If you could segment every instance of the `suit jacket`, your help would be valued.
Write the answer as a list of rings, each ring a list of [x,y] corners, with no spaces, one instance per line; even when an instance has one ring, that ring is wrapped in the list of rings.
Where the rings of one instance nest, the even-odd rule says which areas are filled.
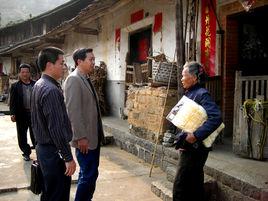
[[[23,106],[23,90],[22,85],[23,85],[22,81],[19,80],[11,85],[10,94],[10,113],[11,115],[15,115],[17,120],[18,119],[25,118],[25,112],[26,112]],[[30,83],[31,86],[33,87],[35,83],[35,81],[31,80]]]
[[[91,150],[96,149],[100,142],[103,138],[103,131],[98,101],[97,94],[95,99],[93,90],[95,89],[91,87],[88,81],[84,75],[80,73],[78,69],[76,69],[66,78],[64,85],[64,89],[65,101],[69,118],[71,122],[73,133],[72,146],[77,148],[77,140],[83,138],[87,138],[89,142],[89,149]]]

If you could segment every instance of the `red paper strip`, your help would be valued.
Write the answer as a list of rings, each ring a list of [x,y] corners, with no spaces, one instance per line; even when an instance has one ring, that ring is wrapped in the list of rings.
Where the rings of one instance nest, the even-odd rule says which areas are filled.
[[[144,10],[143,9],[136,12],[131,14],[131,24],[141,20],[144,18]]]
[[[153,31],[155,33],[160,31],[162,27],[162,13],[157,13],[154,18],[154,22]]]
[[[119,44],[120,40],[121,34],[121,29],[119,28],[118,27],[115,31],[115,42],[117,43],[118,42]]]

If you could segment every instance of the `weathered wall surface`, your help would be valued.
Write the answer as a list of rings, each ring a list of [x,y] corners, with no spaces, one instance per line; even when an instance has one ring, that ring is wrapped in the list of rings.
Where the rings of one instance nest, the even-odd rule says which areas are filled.
[[[119,117],[124,106],[125,93],[124,93],[126,65],[125,59],[129,48],[129,35],[134,32],[153,25],[154,21],[154,15],[162,11],[163,18],[162,27],[162,31],[156,33],[152,33],[152,41],[153,55],[156,55],[160,53],[165,53],[169,60],[173,60],[175,48],[175,11],[174,2],[169,0],[160,1],[146,0],[136,0],[118,8],[111,8],[113,9],[110,13],[90,22],[84,22],[82,26],[99,29],[99,35],[95,36],[71,32],[66,36],[63,48],[66,54],[66,62],[69,68],[74,66],[72,59],[72,52],[76,49],[82,47],[90,47],[94,49],[94,53],[96,57],[96,65],[99,65],[99,61],[103,61],[107,64],[108,80],[107,95],[109,99],[111,114]],[[131,24],[130,20],[131,14],[144,8],[144,13],[147,13],[148,16],[138,22]],[[115,30],[120,27],[121,32],[120,45],[116,44],[115,39]],[[124,101],[118,101],[119,97],[123,100]],[[119,96],[115,96],[114,94],[118,94]]]
[[[6,73],[4,74],[9,75],[11,72],[11,57],[1,57],[1,59],[3,66],[3,73]]]
[[[167,92],[166,87],[162,87],[156,88],[150,87],[134,88],[134,87],[129,90],[126,104],[128,113],[128,121],[131,126],[132,133],[150,141],[154,141],[158,133],[162,136],[162,135],[166,130],[168,126],[168,122],[165,118],[172,108],[177,102],[177,91],[171,88],[167,96]],[[165,103],[166,96],[168,98]]]

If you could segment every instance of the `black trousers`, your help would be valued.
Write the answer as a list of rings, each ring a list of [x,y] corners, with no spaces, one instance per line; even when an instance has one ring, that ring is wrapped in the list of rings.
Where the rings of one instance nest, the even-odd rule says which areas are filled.
[[[70,193],[71,181],[71,177],[67,176],[64,174],[66,169],[64,160],[61,158],[55,146],[53,145],[45,145],[37,144],[36,148],[37,158],[40,164],[41,169],[43,176],[43,182],[44,180],[42,192],[40,200],[43,201],[69,201]]]
[[[209,151],[201,149],[200,150],[190,151],[182,151],[181,153],[180,160],[177,172],[174,183],[173,190],[173,201],[204,201],[204,175],[203,168],[207,159]]]
[[[17,134],[18,144],[20,148],[23,153],[23,155],[27,155],[28,157],[31,153],[31,150],[30,146],[27,142],[27,130],[29,129],[31,141],[32,141],[32,145],[35,146],[35,139],[32,131],[31,122],[31,118],[30,113],[25,113],[24,117],[20,117],[16,120]]]

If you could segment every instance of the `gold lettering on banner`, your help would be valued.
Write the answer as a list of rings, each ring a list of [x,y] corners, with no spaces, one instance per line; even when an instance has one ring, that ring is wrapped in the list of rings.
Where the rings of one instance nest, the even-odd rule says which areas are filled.
[[[209,60],[211,44],[211,38],[210,25],[210,21],[209,10],[208,6],[206,6],[205,11],[205,45],[204,43],[205,47],[205,65],[208,69],[209,67]]]

